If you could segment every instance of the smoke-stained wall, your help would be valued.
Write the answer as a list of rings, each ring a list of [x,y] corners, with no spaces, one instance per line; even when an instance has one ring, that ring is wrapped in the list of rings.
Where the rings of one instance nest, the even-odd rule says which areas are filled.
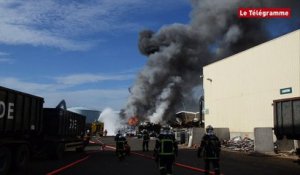
[[[197,110],[198,102],[200,96],[195,96],[195,90],[200,90],[202,83],[199,76],[202,74],[202,67],[217,60],[257,45],[270,39],[267,29],[267,19],[239,19],[237,11],[239,7],[288,7],[292,8],[293,15],[293,20],[298,18],[300,6],[298,1],[290,0],[283,1],[261,0],[253,0],[249,1],[239,0],[191,0],[192,9],[191,18],[189,24],[174,24],[162,27],[159,31],[155,32],[147,30],[140,32],[139,45],[139,49],[141,53],[148,57],[148,61],[144,68],[138,75],[135,83],[130,90],[131,94],[125,109],[125,117],[137,116],[142,120],[149,120],[156,123],[162,122],[171,118],[176,112],[187,104]]]

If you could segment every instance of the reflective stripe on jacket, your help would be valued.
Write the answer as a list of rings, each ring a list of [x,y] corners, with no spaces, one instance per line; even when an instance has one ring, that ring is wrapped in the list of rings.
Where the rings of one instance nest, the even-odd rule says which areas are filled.
[[[160,146],[159,155],[174,155],[174,141],[170,139],[161,139],[160,142]]]

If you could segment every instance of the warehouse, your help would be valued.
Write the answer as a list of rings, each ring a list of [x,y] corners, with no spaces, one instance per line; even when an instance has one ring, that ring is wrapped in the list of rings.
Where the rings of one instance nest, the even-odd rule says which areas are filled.
[[[262,44],[219,61],[213,63],[203,67],[203,84],[205,104],[205,108],[203,112],[205,115],[205,125],[212,125],[217,128],[229,128],[231,138],[238,135],[243,137],[247,136],[253,138],[254,136],[254,128],[264,127],[268,127],[272,128],[274,124],[273,117],[273,100],[286,98],[299,97],[300,93],[300,29]]]
[[[101,113],[101,111],[97,110],[90,109],[83,107],[70,107],[72,108],[68,108],[68,110],[82,115],[86,116],[86,123],[91,123],[97,120],[98,120],[99,117]]]

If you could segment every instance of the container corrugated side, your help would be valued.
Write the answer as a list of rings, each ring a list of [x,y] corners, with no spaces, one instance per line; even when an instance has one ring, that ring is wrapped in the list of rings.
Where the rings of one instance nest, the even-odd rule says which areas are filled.
[[[7,136],[14,137],[22,137],[29,134],[39,134],[42,129],[42,112],[44,100],[43,98],[29,94],[17,91],[0,86],[0,136],[3,137]]]
[[[49,136],[55,136],[63,138],[66,137],[75,137],[80,136],[84,133],[85,125],[85,121],[86,117],[82,115],[62,109],[58,108],[44,108],[44,122],[45,134]]]

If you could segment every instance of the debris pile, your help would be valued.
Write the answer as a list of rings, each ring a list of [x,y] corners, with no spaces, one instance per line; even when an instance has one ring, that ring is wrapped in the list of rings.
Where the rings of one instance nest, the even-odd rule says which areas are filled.
[[[223,140],[222,147],[225,148],[236,151],[249,152],[255,151],[254,150],[254,140],[251,139],[247,137],[243,138],[241,136],[237,136],[229,140]]]

